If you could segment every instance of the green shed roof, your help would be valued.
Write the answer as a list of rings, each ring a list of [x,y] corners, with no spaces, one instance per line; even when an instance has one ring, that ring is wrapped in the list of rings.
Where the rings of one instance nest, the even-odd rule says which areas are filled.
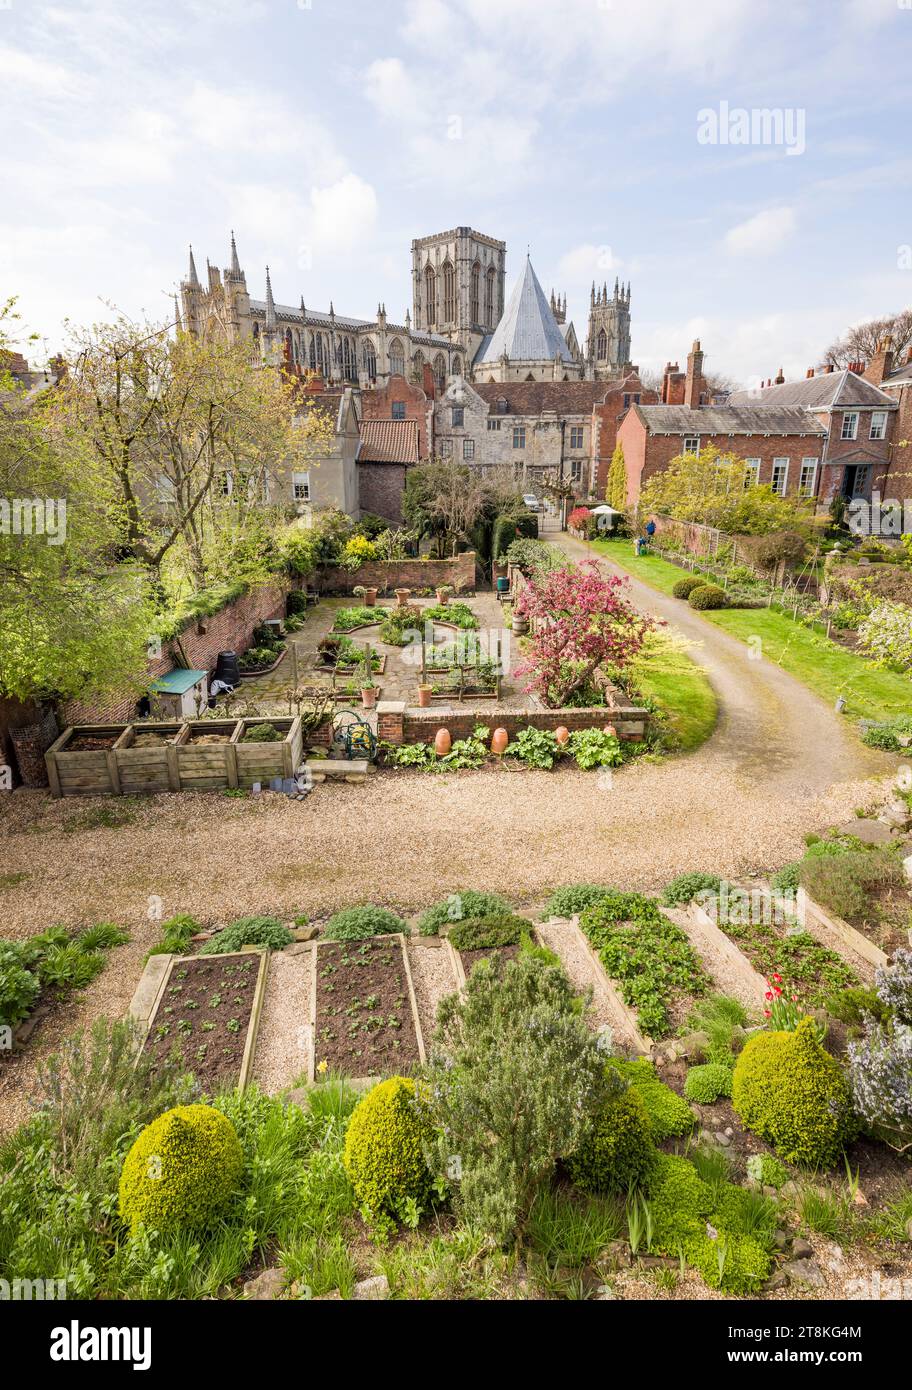
[[[176,668],[153,681],[149,690],[156,693],[183,694],[208,675],[207,671],[181,668]]]

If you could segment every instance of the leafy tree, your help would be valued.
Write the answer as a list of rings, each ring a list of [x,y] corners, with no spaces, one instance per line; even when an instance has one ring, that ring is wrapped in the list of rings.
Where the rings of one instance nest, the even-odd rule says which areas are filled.
[[[627,483],[626,468],[622,444],[618,442],[614,449],[609,470],[605,501],[620,512],[625,509],[627,501]]]
[[[652,477],[644,486],[640,495],[639,508],[642,514],[664,515],[717,528],[732,534],[763,534],[774,531],[806,529],[812,504],[806,500],[780,496],[768,485],[750,485],[746,462],[735,454],[721,452],[710,444],[698,454],[684,453],[673,458],[666,469]]]
[[[626,596],[626,581],[617,576],[605,576],[593,561],[579,567],[532,573],[517,605],[517,611],[533,619],[532,632],[528,640],[528,659],[517,667],[516,674],[530,676],[527,689],[535,691],[550,707],[563,707],[574,693],[587,687],[595,677],[626,668],[637,655],[654,623],[635,609]]]
[[[111,518],[98,469],[70,454],[47,425],[53,390],[33,398],[8,373],[0,374],[0,497],[4,504],[4,525],[0,526],[0,693],[25,701],[82,696],[124,684],[144,662],[144,644],[150,621],[150,610],[140,576],[130,567],[117,564],[118,531]],[[17,318],[11,301],[0,309],[0,351],[10,351]]]
[[[478,469],[471,468],[446,458],[434,458],[427,464],[408,471],[403,502],[403,515],[408,525],[420,536],[429,536],[433,538],[439,555],[443,556],[449,548],[454,555],[458,541],[467,539],[472,528],[491,506],[491,492]]]
[[[610,1086],[602,1053],[582,1016],[570,983],[560,968],[525,953],[503,965],[490,957],[474,966],[463,996],[450,995],[439,1005],[437,1038],[427,1069],[427,1085],[418,1087],[418,1097],[435,1132],[426,1157],[433,1172],[452,1186],[455,1203],[468,1223],[483,1230],[503,1245],[521,1245],[535,1193],[550,1179],[559,1158],[573,1153],[582,1141]]]

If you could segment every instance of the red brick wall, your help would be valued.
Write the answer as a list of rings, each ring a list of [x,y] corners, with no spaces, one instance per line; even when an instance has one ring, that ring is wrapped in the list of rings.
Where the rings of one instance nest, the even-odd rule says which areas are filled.
[[[212,671],[219,651],[233,650],[240,655],[249,647],[253,628],[267,619],[284,616],[286,596],[292,585],[283,582],[257,588],[203,621],[204,633],[195,622],[179,634],[181,646],[191,668]],[[71,701],[62,706],[59,715],[61,724],[124,722],[132,719],[140,692],[125,691],[94,703],[90,701]],[[173,644],[165,644],[162,656],[148,663],[144,678],[148,682],[171,670],[176,663],[172,656]]]
[[[640,404],[658,404],[658,392],[643,387],[637,376],[631,376],[616,388],[609,391],[604,400],[593,407],[593,426],[592,430],[593,446],[595,465],[593,472],[593,492],[602,498],[605,494],[612,455],[617,441],[620,417],[625,414],[624,396],[640,393]]]
[[[772,477],[773,458],[788,457],[790,462],[787,483],[787,494],[797,494],[802,458],[822,459],[824,443],[823,436],[737,436],[732,439],[727,435],[711,436],[700,434],[701,450],[712,444],[721,452],[732,452],[740,456],[761,459],[759,481],[768,484]],[[636,501],[644,484],[652,477],[665,470],[672,459],[680,455],[682,448],[682,435],[650,435],[634,411],[629,411],[617,433],[623,446],[628,480],[628,505]]]
[[[641,739],[645,728],[646,712],[636,706],[625,705],[614,709],[593,707],[559,710],[499,711],[461,710],[445,707],[430,710],[406,709],[402,715],[402,743],[433,742],[436,730],[447,727],[453,739],[467,737],[476,725],[482,724],[493,729],[497,727],[505,728],[512,739],[521,729],[531,726],[539,729],[552,731],[562,726],[571,731],[613,725],[619,737],[635,741]],[[386,716],[380,738],[390,742],[396,741],[389,734],[395,730],[394,716]]]
[[[860,409],[856,440],[844,440],[840,439],[843,412],[841,407],[830,412],[818,414],[819,421],[830,428],[826,465],[819,494],[821,504],[827,504],[842,487],[845,458],[854,456],[871,465],[871,488],[879,490],[884,496],[884,485],[891,455],[891,441],[896,438],[896,424],[895,411],[888,414],[886,439],[874,442],[869,438],[872,409]]]
[[[416,589],[448,584],[458,593],[474,591],[476,558],[474,550],[443,560],[401,560],[388,565],[384,562],[368,562],[353,573],[338,567],[325,567],[319,571],[317,581],[321,592],[329,594],[349,594],[356,585],[392,592],[397,587]]]
[[[428,432],[429,401],[424,389],[407,381],[405,377],[395,376],[390,378],[387,386],[362,392],[363,418],[369,420],[392,419],[392,401],[405,402],[405,419],[417,420],[419,428],[419,458],[427,459],[433,450],[429,447]]]
[[[402,523],[402,503],[406,473],[406,465],[389,463],[358,463],[357,470],[359,505],[361,511],[370,513],[397,524]]]

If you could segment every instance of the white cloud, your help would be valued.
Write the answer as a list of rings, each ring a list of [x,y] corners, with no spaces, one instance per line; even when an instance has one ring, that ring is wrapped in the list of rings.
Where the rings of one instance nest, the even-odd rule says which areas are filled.
[[[588,288],[593,280],[599,282],[605,279],[608,275],[619,271],[623,263],[608,244],[595,245],[588,243],[573,248],[560,257],[557,267],[557,276],[560,282],[560,291],[567,287],[573,289]]]
[[[371,185],[351,172],[331,186],[312,189],[310,226],[313,239],[317,245],[345,249],[351,249],[371,238],[376,224],[378,205],[375,191]]]
[[[724,242],[726,250],[732,255],[763,255],[775,253],[789,240],[795,230],[796,222],[794,210],[788,206],[761,211],[745,221],[731,228],[725,235]]]

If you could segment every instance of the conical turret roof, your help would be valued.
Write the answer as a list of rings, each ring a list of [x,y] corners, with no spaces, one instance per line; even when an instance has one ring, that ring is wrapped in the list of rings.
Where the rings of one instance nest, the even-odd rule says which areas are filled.
[[[569,363],[574,360],[527,255],[522,276],[514,288],[503,315],[490,340],[484,348],[484,360],[488,362],[498,361],[505,353],[511,360],[526,362],[553,362],[556,356]]]

